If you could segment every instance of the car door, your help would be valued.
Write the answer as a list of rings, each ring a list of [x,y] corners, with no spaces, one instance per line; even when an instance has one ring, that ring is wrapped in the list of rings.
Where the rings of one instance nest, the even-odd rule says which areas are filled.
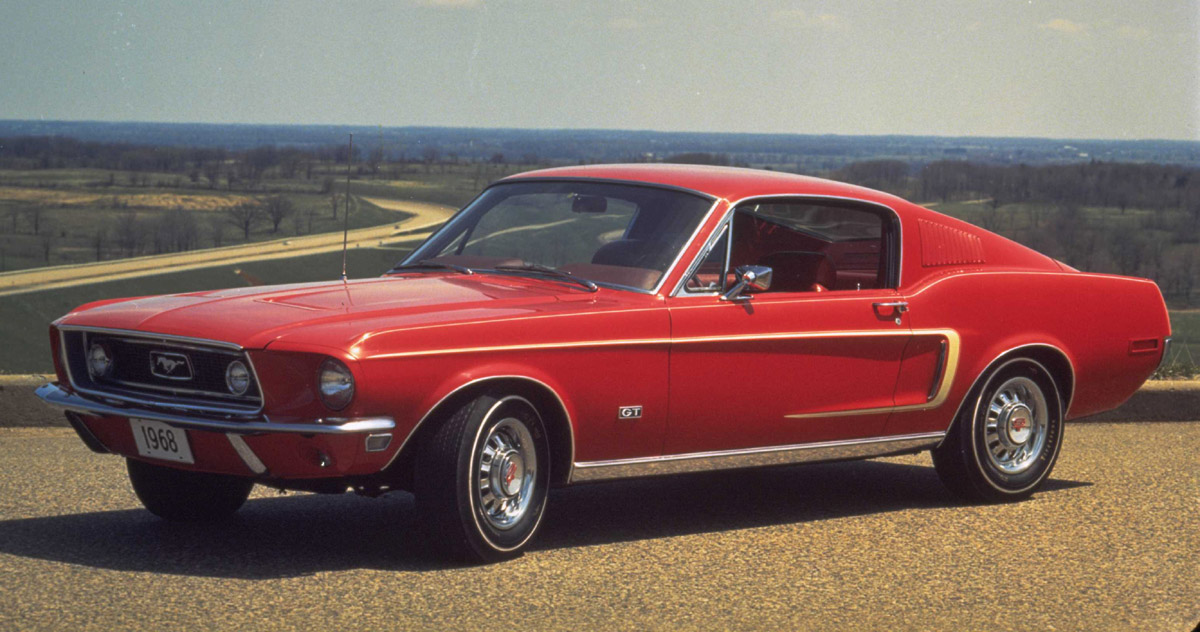
[[[807,198],[759,200],[738,205],[667,303],[671,319],[670,410],[664,454],[684,454],[881,436],[892,407],[901,360],[912,335],[900,296],[896,290],[899,236],[894,214],[885,209]],[[768,290],[738,297],[721,296],[731,288],[735,269],[742,265],[772,266],[772,285]]]

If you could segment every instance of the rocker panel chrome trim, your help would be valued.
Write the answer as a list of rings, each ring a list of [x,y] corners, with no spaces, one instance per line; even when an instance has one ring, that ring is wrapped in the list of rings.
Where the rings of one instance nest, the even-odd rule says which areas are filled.
[[[934,447],[943,439],[945,432],[928,433],[802,444],[629,459],[576,463],[570,483],[730,469],[867,458],[918,451]]]

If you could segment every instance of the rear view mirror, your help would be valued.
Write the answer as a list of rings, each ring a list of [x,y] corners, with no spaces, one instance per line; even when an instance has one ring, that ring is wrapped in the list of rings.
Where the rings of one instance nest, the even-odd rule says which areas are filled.
[[[572,205],[572,212],[577,213],[585,213],[594,214],[606,212],[607,204],[607,198],[602,196],[584,195],[575,195]]]

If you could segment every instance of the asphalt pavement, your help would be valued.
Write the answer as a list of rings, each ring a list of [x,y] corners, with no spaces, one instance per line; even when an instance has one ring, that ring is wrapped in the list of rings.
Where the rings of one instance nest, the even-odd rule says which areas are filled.
[[[121,459],[89,453],[67,428],[0,428],[0,630],[173,629],[481,629],[493,630],[632,629],[1192,630],[1200,618],[1200,422],[1069,425],[1059,464],[1045,489],[1026,502],[985,506],[958,505],[940,486],[927,454],[871,461],[609,483],[556,490],[535,549],[518,560],[489,566],[449,566],[428,555],[415,534],[412,497],[394,493],[379,499],[278,493],[260,489],[232,522],[205,526],[166,525],[141,509],[128,486]]]

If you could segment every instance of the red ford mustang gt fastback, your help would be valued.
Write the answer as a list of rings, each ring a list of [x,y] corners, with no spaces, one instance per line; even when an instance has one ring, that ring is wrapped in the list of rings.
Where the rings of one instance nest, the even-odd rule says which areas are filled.
[[[1115,408],[1130,396],[1165,357],[1171,331],[1161,293],[1149,280],[1083,273],[999,236],[883,193],[824,180],[764,171],[665,165],[612,165],[550,169],[509,177],[488,188],[393,269],[380,278],[181,294],[86,304],[53,323],[50,330],[58,381],[37,390],[43,400],[66,409],[71,424],[90,449],[126,456],[132,487],[149,510],[168,520],[216,519],[238,510],[255,484],[328,493],[411,490],[435,541],[453,553],[490,561],[519,554],[537,531],[551,487],[618,478],[858,458],[931,450],[937,471],[950,490],[971,501],[1001,501],[1026,497],[1048,478],[1062,444],[1064,420]]]

